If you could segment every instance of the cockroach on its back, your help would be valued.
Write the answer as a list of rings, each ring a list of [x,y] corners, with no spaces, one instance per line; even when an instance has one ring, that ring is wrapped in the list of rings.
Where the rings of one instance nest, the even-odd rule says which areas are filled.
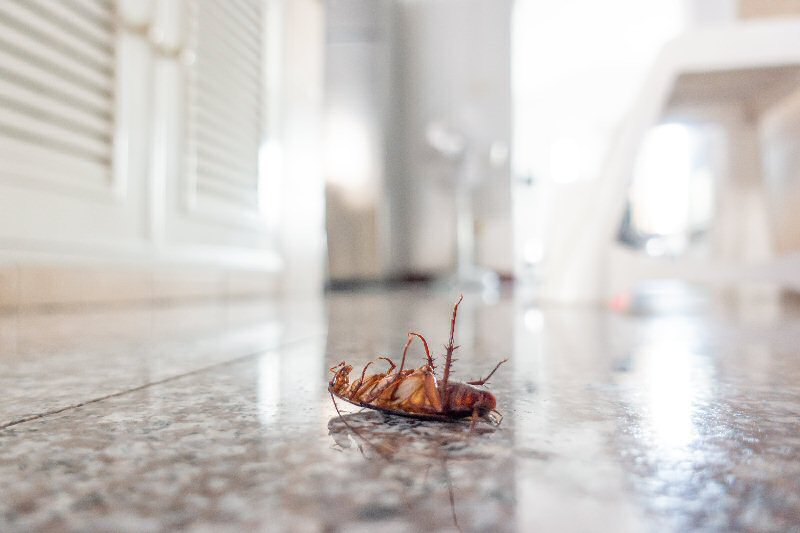
[[[390,365],[388,372],[366,375],[367,368],[375,361],[369,362],[362,371],[359,379],[351,383],[349,377],[353,367],[344,361],[330,369],[334,375],[330,381],[328,389],[330,393],[352,404],[404,416],[434,420],[447,421],[471,416],[473,428],[479,418],[488,417],[493,413],[503,418],[496,410],[496,400],[493,394],[481,388],[506,360],[500,361],[485,378],[465,383],[449,380],[454,351],[459,347],[454,344],[454,334],[458,308],[463,298],[463,294],[454,305],[451,321],[450,336],[445,355],[445,364],[441,380],[436,379],[434,363],[425,338],[419,333],[409,332],[398,372],[394,372],[397,365],[388,357],[379,357]],[[412,370],[404,368],[408,349],[415,336],[422,341],[427,357],[427,364]]]

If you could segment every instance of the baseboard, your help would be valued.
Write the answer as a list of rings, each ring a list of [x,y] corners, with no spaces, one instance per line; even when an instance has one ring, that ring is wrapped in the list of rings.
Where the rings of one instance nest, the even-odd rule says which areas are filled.
[[[24,263],[0,262],[0,311],[76,305],[107,305],[180,301],[202,298],[231,298],[275,296],[280,286],[278,273],[239,268],[149,265],[143,264],[128,265],[93,262],[64,264],[52,263]]]

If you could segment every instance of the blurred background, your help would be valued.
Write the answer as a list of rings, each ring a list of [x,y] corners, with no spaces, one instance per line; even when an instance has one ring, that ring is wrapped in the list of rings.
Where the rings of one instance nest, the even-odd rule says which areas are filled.
[[[409,282],[492,291],[507,285],[543,301],[629,305],[637,290],[656,280],[677,280],[721,290],[736,288],[779,297],[800,290],[800,4],[795,0],[611,0],[600,3],[587,0],[2,0],[0,14],[0,307],[310,294],[324,290],[375,287]]]

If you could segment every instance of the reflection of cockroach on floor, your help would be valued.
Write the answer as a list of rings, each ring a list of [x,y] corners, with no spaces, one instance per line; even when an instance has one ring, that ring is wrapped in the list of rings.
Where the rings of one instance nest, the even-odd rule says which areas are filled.
[[[369,362],[362,371],[360,378],[350,383],[349,376],[353,367],[344,361],[330,369],[334,375],[330,381],[328,389],[332,395],[359,406],[399,415],[430,420],[446,421],[471,417],[471,429],[481,419],[487,419],[498,424],[503,417],[496,409],[496,400],[493,394],[482,388],[495,372],[506,360],[500,361],[485,378],[464,383],[450,379],[454,351],[458,348],[453,341],[459,304],[463,299],[462,295],[453,306],[449,342],[446,346],[445,363],[441,379],[437,379],[433,360],[426,339],[419,333],[409,331],[398,372],[396,364],[388,357],[379,357],[390,365],[388,372],[366,375],[367,368],[374,362]],[[427,357],[427,364],[413,370],[405,369],[406,356],[410,345],[415,337],[422,341]]]
[[[367,461],[384,461],[388,464],[412,464],[420,466],[393,471],[395,476],[402,476],[400,485],[406,488],[399,495],[409,514],[418,513],[419,506],[444,484],[447,490],[450,514],[454,528],[462,532],[456,512],[455,491],[454,482],[450,474],[448,464],[450,460],[472,461],[493,457],[488,452],[461,448],[449,448],[453,443],[463,441],[464,436],[454,427],[446,431],[432,431],[432,427],[413,421],[399,420],[388,423],[376,412],[366,411],[336,416],[329,420],[328,429],[336,444],[335,449],[343,450],[352,449],[351,435],[355,435],[357,448]],[[494,428],[481,428],[481,432],[495,432]],[[438,463],[440,467],[438,477],[435,468]],[[366,452],[361,443],[367,444]],[[369,451],[378,453],[373,455]]]
[[[334,448],[343,451],[353,448],[351,434],[356,437],[355,444],[366,461],[385,461],[386,465],[404,464],[410,467],[391,470],[392,479],[399,482],[395,487],[403,487],[398,494],[410,516],[418,515],[432,497],[444,486],[449,504],[449,513],[455,530],[463,531],[459,524],[456,509],[455,483],[451,476],[448,463],[452,461],[473,461],[494,457],[487,452],[468,448],[451,447],[453,443],[464,442],[464,435],[455,426],[446,431],[433,431],[432,426],[409,420],[388,420],[377,412],[366,411],[336,416],[329,420],[328,429],[336,444]],[[444,506],[437,506],[433,521],[441,520],[438,510],[444,511]],[[494,427],[479,428],[482,433],[495,432]]]

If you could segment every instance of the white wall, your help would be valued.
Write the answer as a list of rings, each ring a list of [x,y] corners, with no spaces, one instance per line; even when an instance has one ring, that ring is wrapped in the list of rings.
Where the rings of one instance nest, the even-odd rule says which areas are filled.
[[[510,205],[507,164],[491,167],[488,154],[493,143],[508,145],[510,138],[510,0],[329,0],[326,89],[328,234],[330,275],[334,279],[385,279],[413,274],[436,275],[451,273],[455,268],[455,166],[441,160],[427,144],[426,129],[433,120],[462,135],[469,145],[473,174],[481,183],[476,192],[477,260],[485,266],[509,273],[512,267]]]
[[[407,248],[398,248],[393,261],[412,271],[430,273],[445,273],[454,269],[455,221],[454,177],[452,168],[442,162],[426,143],[426,127],[435,120],[461,135],[476,158],[476,175],[482,182],[476,194],[477,260],[481,265],[510,273],[512,266],[510,201],[508,170],[506,166],[492,170],[488,162],[491,143],[510,143],[511,122],[510,47],[511,0],[410,0],[400,3],[399,43],[403,122],[397,125],[402,131],[402,156],[392,175],[399,193],[405,198],[395,230],[407,234]]]
[[[646,3],[635,0],[615,0],[611,2],[595,2],[591,0],[572,0],[554,3],[543,0],[520,0],[515,4],[514,24],[514,190],[516,274],[521,281],[533,283],[548,277],[548,267],[558,275],[568,268],[569,264],[552,264],[549,260],[559,248],[567,247],[593,228],[582,228],[591,217],[589,212],[616,208],[604,204],[601,195],[591,192],[625,119],[661,48],[685,26],[687,14],[684,3],[667,0]],[[566,239],[563,229],[574,227],[577,232]],[[585,196],[592,196],[586,203],[580,199]]]
[[[564,301],[601,301],[609,295],[609,270],[615,268],[608,260],[625,201],[627,186],[639,144],[649,128],[657,124],[674,96],[688,87],[680,82],[684,73],[701,76],[703,89],[682,103],[688,107],[690,99],[695,107],[707,111],[726,103],[736,107],[741,117],[731,121],[723,120],[730,149],[727,165],[730,171],[721,176],[719,200],[725,204],[725,213],[716,217],[723,235],[718,261],[712,265],[691,264],[687,261],[675,263],[672,277],[688,279],[687,274],[718,284],[739,284],[757,278],[752,262],[760,261],[766,267],[773,256],[765,191],[759,172],[760,148],[758,141],[757,117],[774,98],[778,96],[798,64],[796,41],[800,35],[797,21],[761,21],[688,32],[668,44],[658,58],[633,104],[623,128],[612,139],[611,149],[597,180],[582,198],[572,198],[573,215],[561,207],[555,212],[566,222],[552,226],[554,253],[544,255],[550,269],[546,273],[543,297]],[[763,281],[780,284],[781,280],[764,277]],[[663,272],[650,271],[652,275],[663,278]]]
[[[390,227],[393,198],[387,194],[387,167],[392,148],[389,135],[397,95],[393,83],[393,60],[394,2],[390,0],[328,0],[325,82],[325,167],[329,264],[329,277],[334,280],[375,279],[391,274],[393,270],[387,255],[393,238]]]

